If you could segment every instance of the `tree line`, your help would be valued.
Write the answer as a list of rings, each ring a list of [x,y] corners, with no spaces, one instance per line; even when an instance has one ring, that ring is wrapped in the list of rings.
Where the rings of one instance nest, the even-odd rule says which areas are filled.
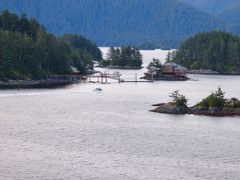
[[[139,49],[135,47],[126,46],[124,47],[117,48],[111,47],[108,51],[106,60],[103,60],[102,63],[105,66],[112,66],[132,68],[141,68],[143,60],[142,58],[142,54],[140,53]]]
[[[37,22],[34,18],[28,19],[26,15],[19,16],[4,10],[0,16],[0,80],[20,79],[24,80],[29,79],[37,80],[38,79],[45,79],[52,74],[64,74],[71,73],[71,68],[72,66],[77,68],[81,74],[85,74],[87,70],[93,68],[93,60],[100,61],[102,57],[101,53],[97,46],[81,36],[73,35],[68,35],[61,37],[57,37],[52,34],[47,32],[44,27]]]
[[[190,69],[210,69],[222,73],[240,73],[240,37],[224,32],[218,31],[214,31],[209,33],[200,33],[195,36],[190,38],[184,42],[182,44],[178,50],[171,53],[167,56],[167,61],[172,61],[185,66]]]

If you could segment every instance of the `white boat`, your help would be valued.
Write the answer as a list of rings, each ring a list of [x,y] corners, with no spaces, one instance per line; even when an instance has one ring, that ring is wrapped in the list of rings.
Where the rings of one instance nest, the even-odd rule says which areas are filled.
[[[104,91],[100,88],[94,88],[96,89],[92,91],[94,92],[100,92]]]

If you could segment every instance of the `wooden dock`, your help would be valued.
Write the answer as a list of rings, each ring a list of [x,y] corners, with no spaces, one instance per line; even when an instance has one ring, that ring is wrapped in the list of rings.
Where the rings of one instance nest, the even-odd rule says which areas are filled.
[[[125,80],[119,83],[152,83],[155,81],[147,80],[145,81],[141,80],[137,81],[139,80],[135,81],[137,80],[129,81],[125,81]]]
[[[114,80],[121,81],[120,75],[121,76],[119,73],[112,74],[106,73],[101,73],[97,75],[91,75],[87,76],[88,80],[88,82],[100,83],[104,84],[108,83],[108,79],[112,79]]]
[[[135,74],[135,78],[134,76],[133,80],[129,80],[121,79],[121,74],[117,72],[117,73],[112,74],[106,73],[101,73],[97,75],[95,74],[96,75],[91,75],[87,76],[88,80],[88,82],[93,83],[97,83],[106,84],[108,83],[108,79],[116,80],[119,83],[152,83],[155,81],[151,80],[142,80],[137,78],[137,74]]]

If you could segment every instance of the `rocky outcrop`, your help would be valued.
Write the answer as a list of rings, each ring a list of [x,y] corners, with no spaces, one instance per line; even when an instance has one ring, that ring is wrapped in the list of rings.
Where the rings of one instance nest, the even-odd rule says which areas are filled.
[[[229,116],[240,116],[240,108],[209,108],[191,107],[190,108],[183,106],[179,107],[175,105],[176,104],[169,102],[171,103],[166,103],[156,104],[152,106],[156,106],[158,107],[153,110],[150,110],[153,112],[167,114],[173,114],[177,115],[184,114],[203,115],[208,116],[218,116],[222,117]]]
[[[188,108],[184,106],[180,106],[180,107],[175,105],[174,103],[168,102],[170,103],[165,103],[154,105],[155,106],[159,106],[155,109],[151,111],[154,112],[168,114],[187,114],[188,112]]]
[[[189,112],[187,113],[197,115],[216,116],[223,116],[221,117],[228,116],[240,116],[240,108],[207,108],[191,107],[193,108],[189,108]]]

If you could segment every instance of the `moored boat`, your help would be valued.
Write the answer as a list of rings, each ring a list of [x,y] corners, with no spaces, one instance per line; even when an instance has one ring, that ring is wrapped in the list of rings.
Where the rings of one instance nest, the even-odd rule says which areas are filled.
[[[95,92],[101,92],[104,91],[100,88],[96,88],[92,91]]]

